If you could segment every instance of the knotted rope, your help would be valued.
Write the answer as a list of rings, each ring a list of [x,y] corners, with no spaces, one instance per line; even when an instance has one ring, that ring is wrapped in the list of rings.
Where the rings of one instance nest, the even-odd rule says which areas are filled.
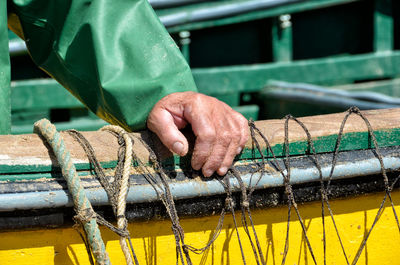
[[[101,224],[105,225],[120,236],[120,245],[125,257],[126,263],[129,265],[133,265],[133,259],[136,265],[139,264],[131,242],[129,232],[127,229],[127,221],[125,217],[126,205],[126,199],[129,183],[129,177],[132,164],[132,140],[126,131],[120,127],[108,125],[102,128],[101,130],[110,132],[118,137],[120,148],[118,156],[118,163],[112,183],[106,176],[100,164],[96,158],[95,152],[90,144],[82,134],[75,130],[68,130],[67,132],[79,142],[86,153],[90,162],[93,166],[97,177],[107,193],[112,207],[117,220],[117,229],[103,219]],[[132,255],[127,244],[128,239],[132,253]]]
[[[97,263],[101,265],[107,265],[111,264],[103,242],[101,236],[93,209],[85,194],[84,189],[81,184],[74,165],[71,160],[70,152],[66,148],[63,138],[57,131],[54,125],[53,125],[46,119],[38,120],[34,125],[34,131],[43,137],[48,142],[52,149],[62,170],[62,174],[66,181],[69,190],[73,199],[75,210],[78,216],[82,216],[85,221],[83,225],[90,246]]]
[[[294,209],[302,228],[307,247],[315,265],[317,261],[307,234],[307,230],[297,205],[291,183],[291,173],[289,139],[289,120],[297,123],[304,131],[307,137],[310,156],[318,171],[320,178],[321,205],[324,264],[326,264],[325,206],[327,207],[343,252],[347,264],[350,265],[329,201],[330,184],[336,164],[345,124],[349,116],[354,114],[360,117],[365,123],[374,146],[374,152],[380,164],[385,190],[385,195],[380,205],[374,221],[363,240],[351,264],[356,264],[365,246],[371,232],[382,214],[385,201],[389,200],[400,232],[400,225],[391,195],[394,185],[399,181],[400,175],[390,184],[387,176],[382,157],[374,132],[368,120],[357,108],[353,107],[347,111],[340,127],[333,155],[328,181],[323,180],[322,171],[310,132],[301,121],[290,115],[285,117],[284,133],[284,150],[285,156],[283,160],[284,168],[280,166],[268,140],[255,125],[253,121],[249,122],[254,158],[256,149],[261,156],[261,161],[254,172],[247,187],[242,180],[240,175],[233,165],[223,178],[217,178],[226,191],[226,198],[225,207],[222,208],[217,226],[211,238],[203,248],[196,248],[184,243],[184,232],[180,224],[172,194],[167,181],[168,177],[157,158],[156,154],[142,139],[138,138],[149,152],[152,165],[155,171],[150,171],[148,167],[136,156],[132,147],[133,138],[122,129],[115,126],[107,126],[101,130],[109,131],[118,137],[120,146],[119,159],[113,183],[109,182],[95,156],[93,149],[84,137],[75,131],[70,132],[83,146],[100,180],[108,195],[116,216],[118,228],[114,227],[94,212],[86,198],[85,202],[82,207],[79,201],[75,203],[76,198],[83,198],[84,194],[83,189],[73,192],[75,186],[69,183],[68,179],[71,174],[77,178],[75,169],[70,160],[70,156],[54,127],[46,120],[37,122],[34,129],[41,128],[42,133],[55,151],[58,160],[63,170],[63,174],[73,195],[77,218],[83,224],[88,236],[88,243],[84,240],[86,245],[90,245],[97,261],[100,264],[110,264],[98,261],[99,251],[108,257],[105,251],[100,251],[101,245],[93,246],[93,235],[86,228],[94,224],[98,230],[96,222],[105,225],[121,236],[120,243],[128,264],[133,264],[130,252],[125,239],[128,239],[136,265],[138,264],[126,227],[127,223],[125,216],[126,198],[128,189],[129,175],[132,164],[132,158],[138,165],[143,175],[152,186],[164,205],[171,220],[173,233],[175,237],[177,259],[176,264],[192,264],[188,251],[200,254],[209,249],[220,234],[227,211],[231,211],[241,253],[243,264],[246,264],[245,252],[243,248],[235,215],[235,204],[230,182],[233,178],[238,181],[241,193],[241,208],[242,224],[251,245],[257,265],[265,265],[267,261],[264,257],[257,235],[250,209],[251,200],[253,192],[264,175],[267,160],[263,152],[268,151],[272,156],[269,162],[277,169],[283,179],[287,199],[288,213],[285,245],[283,251],[282,264],[285,264],[289,248],[289,235],[292,207]],[[262,149],[255,135],[259,135],[264,142],[266,151]],[[255,173],[259,174],[257,181],[252,185],[252,178]],[[250,224],[252,228],[253,239],[249,228]],[[70,172],[70,168],[74,169],[74,172]],[[101,240],[99,232],[97,238]]]
[[[130,172],[132,165],[132,143],[131,139],[125,130],[120,127],[116,126],[109,125],[102,128],[101,131],[108,131],[113,132],[117,134],[124,139],[125,147],[125,151],[124,164],[122,178],[120,184],[120,188],[117,201],[117,224],[118,228],[122,229],[126,229],[127,221],[125,217],[126,205],[126,198],[128,189]],[[127,243],[127,237],[120,236],[120,244],[126,260],[128,265],[133,265],[133,261]]]

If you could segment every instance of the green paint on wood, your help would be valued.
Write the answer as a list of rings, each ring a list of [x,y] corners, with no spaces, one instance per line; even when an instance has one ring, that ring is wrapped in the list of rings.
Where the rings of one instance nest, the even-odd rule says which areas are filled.
[[[239,106],[233,107],[234,110],[242,114],[245,118],[249,120],[249,119],[258,120],[259,110],[260,109],[258,105],[241,105],[243,106]]]
[[[60,171],[60,168],[52,165],[37,164],[33,165],[21,165],[23,164],[17,165],[19,164],[13,165],[8,165],[0,164],[0,174],[18,174],[16,173],[27,174],[36,173],[47,172]],[[90,170],[93,168],[87,163],[76,163],[75,165],[76,169],[80,171],[85,170]],[[117,161],[109,161],[105,162],[100,163],[104,169],[111,168],[115,168],[117,164]]]
[[[394,77],[400,74],[400,57],[400,52],[396,51],[394,52],[365,54],[349,56],[343,56],[331,58],[314,59],[289,62],[285,62],[240,66],[219,67],[204,69],[194,69],[193,73],[195,80],[200,92],[212,95],[231,93],[235,91],[240,92],[257,92],[268,85],[269,80],[283,80],[289,82],[296,82],[318,84],[324,84],[333,82],[339,78],[349,80],[361,80]],[[217,92],[214,87],[218,87]]]
[[[37,179],[45,177],[49,178],[54,176],[50,172],[60,172],[60,170],[48,165],[16,165],[12,166],[4,165],[0,165],[0,180],[7,180],[12,181],[28,179]],[[344,133],[339,151],[343,151],[369,149],[374,147],[368,132],[362,132]],[[400,128],[375,131],[375,133],[379,147],[387,147],[400,145]],[[326,153],[334,151],[337,139],[337,134],[320,137],[312,139],[317,153]],[[184,157],[174,156],[161,162],[166,169],[190,169],[190,155]],[[290,143],[289,147],[291,156],[311,154],[310,148],[307,141],[297,141]],[[249,149],[245,149],[242,153],[236,160],[252,160],[261,158],[260,153],[256,152],[253,157],[253,150]],[[277,158],[285,158],[284,144],[277,144],[272,147],[274,153]],[[79,163],[75,165],[81,175],[87,175],[91,169],[89,164]],[[115,168],[117,161],[102,162],[103,168]],[[266,150],[263,151],[267,159],[272,159],[272,154]],[[290,131],[289,138],[290,140]]]
[[[376,0],[374,14],[374,48],[376,52],[390,51],[393,50],[394,41],[393,30],[394,26],[392,14],[392,0]]]
[[[84,118],[81,118],[77,119],[67,122],[62,122],[54,123],[58,130],[63,131],[61,130],[75,129],[81,131],[95,131],[101,128],[106,125],[108,125],[108,123],[98,118],[88,117]],[[12,126],[12,131],[11,129],[12,134],[28,134],[32,133],[32,124],[25,124],[23,125],[18,125]]]
[[[292,33],[291,18],[290,14],[284,14],[274,19],[272,30],[272,37],[273,57],[275,62],[287,62],[292,60]]]
[[[13,81],[11,85],[12,92],[11,93],[11,102],[13,111],[30,109],[31,110],[40,109],[63,108],[71,108],[84,107],[83,104],[74,97],[56,81],[52,79],[42,79],[36,80]]]
[[[8,42],[7,19],[7,9],[6,7],[7,1],[0,1],[0,134],[6,134],[10,133],[11,123],[11,118],[10,95],[10,63],[8,53]]]

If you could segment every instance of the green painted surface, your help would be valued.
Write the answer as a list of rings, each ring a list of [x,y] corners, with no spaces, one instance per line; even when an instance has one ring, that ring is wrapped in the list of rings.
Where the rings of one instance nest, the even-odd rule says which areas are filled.
[[[237,106],[240,104],[240,95],[239,93],[234,91],[221,94],[220,95],[219,90],[215,90],[215,92],[213,93],[207,93],[208,95],[216,97],[219,100],[224,102],[232,107]]]
[[[374,48],[376,52],[390,51],[393,50],[394,43],[394,39],[393,32],[394,26],[392,14],[392,0],[375,0],[376,6],[374,12]]]
[[[339,150],[341,151],[358,150],[374,148],[374,146],[368,132],[355,132],[353,133],[347,133],[343,135]],[[387,147],[400,145],[400,128],[397,128],[389,130],[374,131],[379,147]],[[334,134],[329,136],[320,137],[313,139],[314,146],[317,153],[321,153],[334,152],[338,135]],[[300,155],[311,154],[310,147],[306,141],[301,141],[297,142],[290,143],[290,155]],[[284,144],[276,144],[272,149],[276,157],[285,157]],[[245,150],[241,158],[242,159],[247,159],[252,157],[252,150]],[[270,158],[272,157],[271,153],[266,152],[266,157]],[[289,140],[290,138],[290,132],[289,134]]]
[[[208,21],[197,22],[168,28],[169,33],[177,33],[190,30],[193,38],[191,43],[181,44],[182,52],[186,60],[196,63],[196,56],[201,58],[207,55],[214,59],[213,64],[219,67],[209,67],[206,62],[202,62],[206,68],[193,69],[194,77],[200,92],[214,96],[229,104],[248,118],[258,116],[260,110],[258,106],[240,106],[242,93],[253,93],[253,98],[257,98],[257,93],[266,86],[270,80],[279,80],[327,85],[333,85],[338,88],[361,91],[362,90],[380,92],[393,96],[399,96],[399,79],[361,84],[351,84],[357,81],[400,77],[400,51],[393,51],[393,17],[391,13],[392,1],[388,0],[365,1],[349,0],[310,0],[302,2]],[[12,89],[12,107],[15,114],[19,115],[18,120],[12,128],[12,133],[30,133],[32,128],[28,123],[29,116],[24,111],[28,109],[43,111],[42,109],[82,107],[81,103],[70,95],[58,84],[51,80],[36,81],[13,82]],[[237,53],[234,46],[239,48],[240,52],[248,54],[259,46],[272,54],[255,63],[239,63],[233,64],[234,60],[227,62],[218,57],[226,51],[233,51],[228,55],[232,59]],[[363,149],[368,148],[369,143],[367,134],[363,133],[347,134],[343,143],[343,150]],[[81,130],[95,130],[103,125],[101,121],[87,118],[57,125],[61,129],[74,128]],[[187,12],[205,6],[216,7],[227,3],[246,0],[235,0],[231,1],[217,1],[213,3],[200,3],[184,7],[167,9],[156,11],[161,17],[181,11]],[[398,145],[398,129],[376,133],[382,146]],[[336,135],[317,139],[315,143],[318,152],[332,151]],[[29,166],[4,169],[0,170],[7,175],[10,170],[22,171],[17,173],[16,178],[25,178],[22,172],[47,172],[52,169],[48,167],[39,168]],[[299,155],[307,153],[307,142],[291,143],[291,154]],[[291,27],[280,28],[279,23],[272,24],[283,14],[291,14]],[[183,167],[189,165],[188,158],[175,157],[173,161],[165,161],[166,165],[179,165]],[[199,37],[199,30],[203,36],[211,38],[210,28],[217,37],[209,41],[209,46],[204,46]],[[220,34],[229,30],[235,32],[239,23],[249,23],[238,29],[237,34],[230,37]],[[279,145],[273,147],[276,155],[282,156],[283,146]],[[251,151],[245,150],[240,159],[248,159]],[[244,35],[249,32],[247,27],[259,27],[252,34]],[[280,102],[275,102],[277,110],[282,106]],[[80,170],[86,170],[89,166],[81,165]],[[342,44],[348,45],[345,50],[340,50]],[[291,112],[295,107],[291,106],[285,113]],[[265,35],[264,39],[258,35],[260,31]],[[223,62],[235,66],[221,66]],[[365,31],[366,35],[358,35],[360,31]],[[26,178],[35,178],[33,173]],[[218,43],[223,39],[229,43]],[[347,7],[353,8],[343,13]],[[245,104],[254,104],[252,100]],[[196,45],[203,49],[196,50]],[[336,86],[349,83],[352,85]],[[360,43],[354,45],[355,39]],[[302,107],[304,112],[310,111]],[[360,18],[366,19],[364,23]],[[322,36],[316,41],[317,36]],[[366,46],[361,48],[356,45]]]
[[[60,172],[60,168],[54,168],[54,166],[50,165],[36,164],[38,165],[0,165],[0,174],[28,174],[31,176],[40,176],[40,174],[38,173],[55,172]],[[85,163],[77,163],[73,165],[75,165],[76,169],[80,171],[84,171],[91,170],[92,168],[89,164]],[[106,169],[109,168],[115,168],[117,164],[117,161],[110,161],[108,162],[103,162],[101,163],[102,167]]]
[[[22,174],[18,173],[14,174],[10,173],[11,174],[0,175],[0,181],[7,181],[28,180],[37,180],[45,178],[46,179],[57,179],[63,180],[63,178],[60,167],[56,169],[53,169],[53,172],[45,171],[42,173],[30,173]],[[78,171],[77,172],[78,176],[83,177],[94,176],[95,172],[88,170],[80,170]]]
[[[15,81],[11,83],[11,102],[13,111],[29,109],[29,110],[53,108],[70,108],[83,107],[83,105],[64,88],[53,79],[41,79],[37,80],[33,80]]]
[[[49,0],[39,1],[20,0],[18,1],[6,1],[9,13],[3,12],[5,3],[1,9],[3,22],[8,17],[8,25],[10,29],[24,37],[32,60],[73,94],[89,109],[108,122],[119,125],[128,130],[137,130],[146,128],[146,119],[153,105],[163,97],[174,92],[197,91],[188,65],[172,39],[157,17],[147,0],[128,1],[113,1],[113,5],[106,6],[100,1],[77,0],[57,2]],[[7,34],[5,24],[1,28]]]
[[[275,19],[273,24],[272,31],[272,43],[273,57],[275,62],[286,62],[292,60],[292,33],[291,18],[290,14],[284,14]]]
[[[258,120],[259,110],[259,106],[257,105],[241,105],[243,106],[239,106],[233,107],[234,110],[240,113],[247,119],[249,119]]]
[[[243,66],[221,67],[202,69],[194,69],[193,73],[200,92],[219,97],[222,101],[228,94],[228,98],[233,96],[237,99],[230,98],[234,103],[228,102],[233,106],[238,104],[236,92],[257,92],[266,86],[270,80],[284,80],[290,82],[301,82],[319,84],[333,82],[340,74],[341,78],[345,78],[353,80],[357,80],[388,77],[400,74],[400,68],[396,66],[400,64],[400,52],[396,51],[391,53],[379,54],[371,54],[347,56],[290,62],[286,62]],[[58,84],[54,80],[36,81],[31,81],[17,82],[13,84],[15,90],[20,89],[23,91],[31,89],[34,90],[27,94],[31,97],[19,99],[13,97],[13,108],[22,108],[24,104],[32,108],[36,108],[41,106],[49,108],[59,106],[81,106],[77,100],[72,97]],[[43,99],[42,94],[50,94],[53,100],[49,101]],[[16,95],[23,92],[16,92],[12,95]]]
[[[60,130],[67,130],[72,128],[81,131],[95,131],[99,129],[108,124],[108,123],[102,120],[95,117],[82,117],[84,118],[79,118],[72,120],[68,122],[59,122],[55,123],[56,127]],[[255,105],[245,105],[241,106],[232,107],[237,111],[243,115],[248,119],[252,118],[254,120],[258,120],[259,106]],[[11,134],[27,134],[32,133],[32,120],[30,115],[24,123],[20,121],[18,122],[22,124],[13,125],[11,128]],[[34,119],[35,121],[46,116],[41,112],[37,114],[41,117],[37,117]]]
[[[4,165],[0,165],[0,179],[12,181],[26,179],[34,179],[43,177],[52,178],[51,172],[55,170],[52,166],[46,165],[16,165],[10,166]],[[357,132],[353,133],[347,133],[343,135],[342,141],[339,150],[343,151],[352,150],[359,150],[373,148],[368,132]],[[379,147],[387,147],[400,145],[400,128],[394,128],[394,129],[375,131],[375,133]],[[335,134],[327,136],[312,139],[317,153],[334,152],[338,134]],[[175,156],[163,161],[163,165],[167,168],[185,169],[190,167],[190,155],[183,157]],[[307,141],[290,142],[290,156],[310,154],[310,148]],[[261,158],[260,153],[256,152],[253,158],[253,150],[245,149],[240,156],[235,160],[252,160]],[[274,153],[277,158],[281,158],[285,157],[284,144],[277,144],[272,147]],[[75,167],[80,171],[88,171],[90,168],[89,164],[79,163]],[[110,161],[101,164],[105,168],[112,168],[116,166],[116,161]],[[266,157],[271,160],[272,156],[270,152],[263,150]]]
[[[391,50],[393,39],[393,21],[391,13],[392,5],[390,0],[310,0],[208,21],[202,21],[168,29],[181,49],[185,59],[193,64],[193,73],[200,92],[216,97],[232,106],[239,106],[243,104],[259,104],[262,109],[264,104],[256,101],[247,102],[241,101],[242,93],[254,92],[252,99],[257,97],[256,93],[265,87],[270,80],[283,80],[289,82],[302,82],[325,85],[326,86],[351,83],[355,81],[384,78],[392,78],[400,75],[399,61],[400,52]],[[42,111],[63,108],[82,108],[82,104],[68,93],[54,81],[47,80],[39,81],[17,81],[12,84],[13,133],[26,133],[31,132],[27,125],[37,119],[33,116],[30,122],[28,112],[33,110]],[[215,8],[229,3],[242,2],[248,0],[230,0],[198,3],[180,7],[156,10],[161,17],[182,12],[189,12],[205,7]],[[76,122],[71,119],[71,127],[93,130],[98,128],[90,122],[87,127],[81,122]],[[281,16],[291,14],[290,26],[282,27]],[[386,53],[373,53],[376,51],[386,51]],[[184,32],[190,30],[190,36]]]
[[[106,125],[108,125],[108,123],[102,120],[97,118],[95,119],[88,117],[83,117],[85,118],[80,118],[67,122],[62,122],[54,123],[58,129],[58,130],[62,130],[75,129],[81,131],[95,131],[101,128]],[[25,124],[21,125],[13,125],[11,129],[11,133],[14,134],[27,134],[32,133],[32,124]]]
[[[297,82],[319,84],[325,84],[334,83],[338,78],[356,81],[357,80],[374,79],[392,77],[400,74],[400,52],[394,51],[395,52],[365,54],[349,56],[345,56],[288,62],[284,62],[243,66],[219,67],[204,69],[194,69],[193,73],[200,92],[207,94],[222,94],[235,91],[240,92],[256,92],[265,87],[270,80],[284,80],[288,82]],[[218,87],[218,91],[215,91],[215,87]]]
[[[10,66],[8,52],[8,38],[6,12],[7,12],[6,5],[7,1],[0,1],[0,134],[7,134],[10,132],[11,122],[10,92]]]
[[[347,133],[343,135],[339,150],[341,151],[358,150],[369,149],[374,147],[368,132],[355,132],[353,133]],[[397,128],[388,130],[374,131],[379,147],[387,147],[400,145],[400,128]],[[320,137],[313,139],[314,146],[317,153],[325,153],[334,151],[338,135],[336,134]],[[291,156],[311,154],[310,147],[307,141],[298,141],[296,142],[291,142],[289,146]],[[164,164],[168,166],[175,165],[179,165],[179,167],[190,167],[190,162],[187,157],[180,158],[182,157],[175,156],[174,160],[164,161]],[[253,149],[245,149],[240,156],[235,160],[249,160],[260,159],[261,155],[256,151],[253,157]],[[275,155],[278,159],[285,157],[284,144],[277,144],[272,147],[272,149]],[[263,150],[264,154],[267,159],[272,159],[273,157],[269,151]],[[294,124],[291,121],[290,124]],[[289,140],[290,138],[290,132],[289,134]]]
[[[338,77],[353,80],[359,80],[376,78],[391,77],[398,75],[400,71],[400,52],[347,56],[290,62],[286,62],[241,66],[223,67],[203,69],[194,69],[193,73],[200,92],[216,97],[232,106],[238,106],[240,102],[240,92],[257,92],[268,85],[269,80],[283,80],[291,82],[302,82],[318,84],[334,83]],[[14,87],[12,101],[18,110],[26,106],[33,109],[42,107],[46,108],[67,107],[82,107],[81,103],[67,93],[62,87],[53,80],[33,81],[13,82]],[[83,130],[94,130],[102,126],[91,122],[86,125],[84,121],[76,124],[66,125],[65,129],[70,128],[75,128]],[[398,95],[397,82],[386,81],[386,91],[391,92],[393,96]],[[17,125],[13,127],[13,133],[30,133],[32,128],[28,125]],[[26,93],[30,97],[15,98],[18,94],[29,90],[33,90]],[[52,100],[45,100],[44,94],[49,94]]]

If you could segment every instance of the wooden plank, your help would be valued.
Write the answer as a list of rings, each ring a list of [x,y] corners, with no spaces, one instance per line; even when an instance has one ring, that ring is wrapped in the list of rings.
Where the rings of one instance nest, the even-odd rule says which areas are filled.
[[[6,173],[49,172],[57,164],[54,157],[38,135],[30,134],[28,135],[10,135],[0,136],[0,173]],[[299,118],[308,128],[317,146],[317,152],[326,152],[325,145],[332,149],[335,143],[338,132],[345,113],[323,115]],[[400,132],[400,107],[399,109],[377,110],[365,111],[363,112],[370,122],[374,130],[381,132],[380,144],[388,146],[398,145]],[[109,133],[97,131],[95,132],[81,132],[93,146],[99,160],[104,163],[110,163],[110,167],[115,166],[119,146],[115,137]],[[346,143],[349,148],[361,149],[366,148],[371,144],[367,132],[367,128],[361,118],[351,115],[345,128],[346,135],[352,134]],[[284,120],[270,120],[266,121],[257,121],[256,124],[268,139],[271,145],[277,147],[277,156],[282,155],[279,151],[283,147],[284,137]],[[164,147],[154,134],[148,132],[132,133],[133,137],[140,137],[152,147],[162,161],[168,161],[174,165],[179,165],[181,161]],[[66,133],[62,132],[67,147],[70,151],[73,158],[73,162],[77,164],[77,169],[89,169],[87,155],[77,142]],[[295,154],[301,154],[307,151],[306,135],[299,125],[290,121],[289,135]],[[138,157],[146,164],[149,160],[149,153],[140,141],[135,141],[134,149]],[[253,158],[251,154],[252,149],[251,140],[248,140],[244,153],[237,160]],[[190,140],[193,144],[193,134],[186,132]],[[262,149],[266,147],[258,136]],[[361,141],[361,145],[355,145],[357,141]],[[395,134],[389,133],[397,129]],[[188,155],[184,160],[191,159]]]
[[[321,115],[299,118],[299,120],[303,122],[309,130],[313,138],[315,138],[338,134],[341,123],[346,113],[338,113],[336,114]],[[400,127],[400,108],[394,109],[361,111],[370,122],[374,130],[388,130]],[[284,120],[269,120],[256,122],[256,124],[262,132],[268,139],[271,145],[280,144],[284,142]],[[367,127],[362,119],[355,115],[351,115],[348,120],[345,127],[345,132],[347,133],[367,131]],[[290,122],[289,134],[290,142],[302,141],[306,141],[306,136],[302,128],[294,122]],[[249,146],[250,142],[247,143]]]
[[[42,139],[36,134],[27,134],[25,135],[5,135],[0,137],[0,165],[7,166],[15,166],[13,167],[24,166],[57,165],[55,157],[44,143]],[[107,162],[116,161],[118,158],[117,153],[119,145],[115,136],[107,132],[96,131],[94,132],[81,132],[86,137],[93,147],[100,162]],[[60,132],[65,141],[67,149],[70,151],[73,163],[89,163],[86,154],[79,144],[66,132]],[[145,151],[145,148],[137,141],[135,144],[135,151],[141,158],[147,162],[148,155]],[[139,136],[141,133],[135,133],[134,136]]]

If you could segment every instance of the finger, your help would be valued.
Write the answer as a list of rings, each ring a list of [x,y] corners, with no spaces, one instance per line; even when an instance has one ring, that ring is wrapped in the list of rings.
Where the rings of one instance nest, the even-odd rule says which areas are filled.
[[[227,154],[230,150],[229,148],[231,144],[238,146],[237,145],[238,139],[236,140],[232,133],[232,127],[229,126],[229,121],[225,121],[225,125],[220,124],[219,131],[217,134],[217,138],[211,153],[207,159],[206,163],[203,166],[203,175],[207,177],[212,175],[216,171],[220,168]],[[230,151],[235,153],[235,150]]]
[[[225,138],[223,142],[222,143],[220,138],[217,144],[216,143],[212,151],[204,165],[202,170],[205,177],[209,177],[210,176],[221,167],[222,162],[223,162],[229,148],[230,143],[230,138]]]
[[[241,150],[242,151],[246,144],[249,138],[249,130],[248,123],[247,119],[240,114],[241,113],[235,113],[237,114],[237,118],[239,125],[240,134],[241,134],[238,148],[236,154],[240,154]]]
[[[231,143],[228,148],[228,149],[225,153],[225,155],[222,161],[217,170],[217,173],[222,176],[226,174],[229,168],[230,168],[237,153],[238,147],[237,143],[235,143],[231,142]]]
[[[193,104],[185,109],[185,119],[191,124],[193,132],[196,137],[196,139],[191,162],[193,169],[200,170],[203,166],[212,151],[215,141],[217,136],[213,120],[210,116],[208,112],[205,112],[202,108],[202,102],[194,100],[192,102]]]
[[[225,175],[228,170],[231,166],[235,157],[241,150],[241,146],[240,146],[242,138],[242,132],[241,128],[237,122],[231,129],[231,141],[229,145],[229,146],[225,152],[225,155],[217,171],[217,172],[220,176]]]
[[[216,133],[213,124],[209,122],[202,121],[208,123],[207,127],[202,127],[196,131],[193,130],[196,136],[195,146],[193,151],[192,160],[192,167],[196,170],[200,170],[203,166],[212,152],[213,148],[216,138]],[[213,175],[211,171],[211,174],[207,174],[207,176]]]
[[[154,108],[150,114],[147,122],[148,128],[152,131],[157,134],[163,144],[170,150],[178,155],[183,156],[187,154],[188,150],[188,142],[184,135],[180,132],[174,120],[174,116],[169,112],[163,108]]]
[[[240,114],[231,109],[230,108],[231,115],[229,120],[230,130],[230,136],[231,142],[225,153],[225,156],[220,166],[217,171],[220,176],[225,175],[228,170],[231,166],[236,155],[241,152],[242,148],[243,138],[246,138],[246,135],[243,134],[243,121],[247,122],[245,118]]]

